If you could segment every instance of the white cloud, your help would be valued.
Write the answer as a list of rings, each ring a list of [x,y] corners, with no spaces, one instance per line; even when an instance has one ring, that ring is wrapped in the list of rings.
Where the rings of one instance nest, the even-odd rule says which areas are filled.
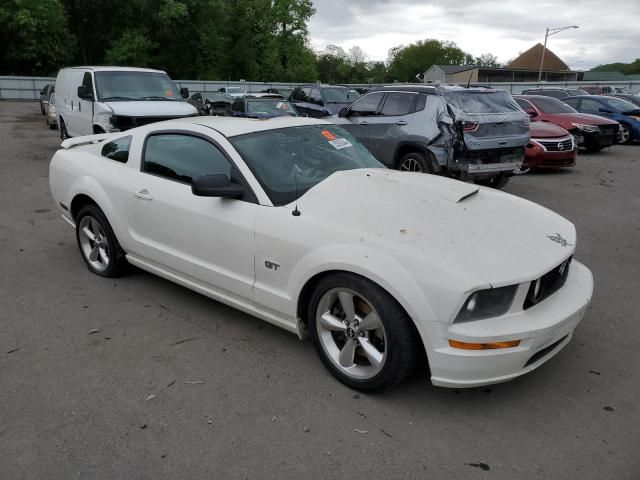
[[[355,45],[361,46],[373,60],[386,60],[389,49],[395,46],[429,38],[454,41],[459,47],[475,56],[485,53],[495,53],[501,62],[506,62],[538,42],[543,43],[546,27],[558,27],[575,24],[580,27],[549,37],[548,47],[576,69],[587,69],[599,64],[620,61],[629,62],[640,56],[640,32],[634,19],[640,18],[640,2],[625,2],[624,8],[607,8],[602,0],[550,0],[534,2],[527,0],[510,0],[506,2],[491,0],[317,0],[313,3],[317,11],[310,23],[310,35],[313,48],[321,49],[329,44],[335,44],[347,49]]]

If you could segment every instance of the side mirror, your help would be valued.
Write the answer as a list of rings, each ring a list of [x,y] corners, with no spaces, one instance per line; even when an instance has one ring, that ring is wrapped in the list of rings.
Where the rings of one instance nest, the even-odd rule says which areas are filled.
[[[533,110],[527,110],[526,112],[529,117],[532,118],[537,117],[538,115],[537,111]]]
[[[344,107],[339,110],[338,117],[345,118],[348,116],[348,111],[347,107]]]
[[[40,91],[40,95],[44,95],[45,94],[45,90],[43,89]]]
[[[189,97],[189,92],[188,88],[184,87],[180,88],[180,93],[182,97],[186,99],[187,98]]]
[[[197,196],[210,197],[237,198],[241,197],[244,193],[244,189],[243,186],[236,183],[232,183],[226,175],[221,174],[196,177],[192,181],[192,193]]]
[[[93,101],[93,93],[89,91],[89,89],[84,85],[82,85],[78,87],[77,92],[78,97],[84,100],[91,101]]]

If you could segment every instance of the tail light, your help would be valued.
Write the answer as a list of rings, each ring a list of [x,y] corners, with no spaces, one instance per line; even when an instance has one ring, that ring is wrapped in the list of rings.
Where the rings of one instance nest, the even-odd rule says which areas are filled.
[[[472,122],[467,121],[463,122],[463,131],[466,132],[473,132],[477,131],[479,127],[479,123],[477,122]]]

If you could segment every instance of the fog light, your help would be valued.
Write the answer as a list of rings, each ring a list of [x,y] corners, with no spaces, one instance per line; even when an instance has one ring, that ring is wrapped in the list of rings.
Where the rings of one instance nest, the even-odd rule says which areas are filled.
[[[454,348],[470,350],[476,350],[497,349],[517,347],[520,343],[520,340],[498,342],[484,343],[472,343],[462,342],[454,340],[449,339],[448,341],[450,347]]]

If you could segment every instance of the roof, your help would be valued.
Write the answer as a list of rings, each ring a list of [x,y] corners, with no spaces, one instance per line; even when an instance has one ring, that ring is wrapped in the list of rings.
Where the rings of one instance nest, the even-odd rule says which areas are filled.
[[[475,65],[468,65],[464,66],[456,65],[432,65],[432,67],[436,67],[443,71],[446,74],[452,74],[461,72],[474,69],[479,67]]]
[[[415,85],[390,85],[375,87],[371,88],[367,93],[378,91],[404,91],[414,93],[421,93],[436,94],[436,88],[432,86],[425,86],[417,84]]]
[[[77,66],[73,67],[67,67],[73,69],[79,69],[95,71],[130,71],[145,72],[162,73],[166,73],[165,71],[159,70],[143,68],[134,67],[114,66]]]
[[[510,62],[507,66],[507,68],[519,69],[538,70],[540,66],[540,63],[544,47],[542,44],[538,43],[526,51]],[[543,70],[548,72],[561,71],[571,71],[567,64],[562,61],[554,52],[547,48],[545,52]]]
[[[235,117],[217,116],[199,116],[197,117],[188,117],[172,120],[169,122],[175,122],[200,125],[211,128],[219,132],[226,137],[232,137],[245,134],[298,126],[325,125],[334,125],[326,120],[307,117],[292,117],[288,116],[276,117],[268,119],[256,119]]]

